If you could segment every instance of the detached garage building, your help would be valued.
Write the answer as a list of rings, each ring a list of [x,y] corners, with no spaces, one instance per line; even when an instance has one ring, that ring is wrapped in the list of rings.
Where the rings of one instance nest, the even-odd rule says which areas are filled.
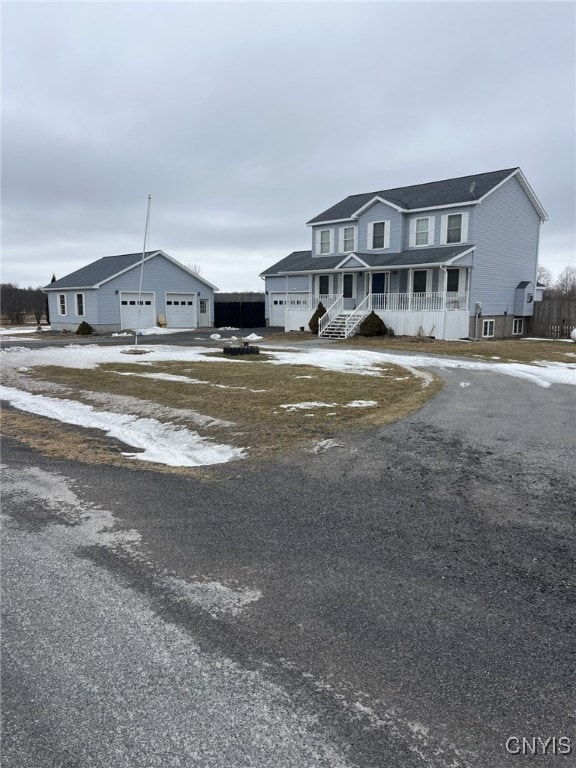
[[[104,257],[44,287],[48,300],[51,325],[54,330],[75,330],[84,320],[101,333],[149,328],[158,325],[174,328],[212,327],[214,322],[214,292],[216,287],[162,251],[145,252],[142,271],[142,252]]]

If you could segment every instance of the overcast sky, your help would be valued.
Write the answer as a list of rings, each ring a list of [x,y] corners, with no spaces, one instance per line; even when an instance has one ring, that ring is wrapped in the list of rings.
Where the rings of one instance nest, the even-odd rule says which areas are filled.
[[[575,4],[571,2],[391,2],[302,3],[86,2],[52,3],[3,2],[2,207],[3,281],[38,287],[102,256],[142,251],[148,193],[152,196],[150,249],[160,248],[186,265],[200,265],[201,275],[224,291],[264,289],[259,273],[294,250],[310,248],[310,231],[305,222],[347,195],[520,166],[550,217],[542,229],[540,261],[555,274],[575,262]]]

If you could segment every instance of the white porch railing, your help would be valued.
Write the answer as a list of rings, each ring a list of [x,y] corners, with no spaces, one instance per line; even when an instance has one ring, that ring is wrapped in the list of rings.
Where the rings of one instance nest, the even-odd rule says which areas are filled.
[[[326,313],[319,319],[318,334],[320,336],[330,322],[342,312],[344,300],[341,294],[327,309]]]
[[[371,304],[367,309],[377,311],[427,311],[468,309],[468,292],[428,292],[426,293],[395,293],[371,294]]]
[[[285,305],[288,308],[295,309],[310,310],[315,311],[321,302],[325,308],[330,306],[339,298],[339,294],[315,294],[290,292],[286,294]]]
[[[368,294],[358,306],[346,317],[345,333],[345,337],[348,338],[353,335],[362,321],[371,310],[371,302],[372,294]]]

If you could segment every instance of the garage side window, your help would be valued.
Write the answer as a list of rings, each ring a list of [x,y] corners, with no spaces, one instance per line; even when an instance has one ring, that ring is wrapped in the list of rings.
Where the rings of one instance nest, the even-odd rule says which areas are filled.
[[[58,314],[62,316],[67,314],[67,307],[66,294],[58,294]]]

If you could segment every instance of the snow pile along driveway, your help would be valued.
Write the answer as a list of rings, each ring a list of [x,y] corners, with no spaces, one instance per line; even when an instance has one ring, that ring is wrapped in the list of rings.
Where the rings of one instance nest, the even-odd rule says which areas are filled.
[[[186,466],[191,467],[223,463],[245,456],[244,450],[225,445],[214,444],[192,431],[168,424],[164,424],[154,419],[144,419],[129,415],[96,410],[92,407],[78,402],[33,394],[9,387],[0,386],[0,398],[7,401],[16,408],[65,423],[104,431],[108,437],[112,437],[141,450],[141,452],[122,452],[129,458],[158,463],[170,466]]]

